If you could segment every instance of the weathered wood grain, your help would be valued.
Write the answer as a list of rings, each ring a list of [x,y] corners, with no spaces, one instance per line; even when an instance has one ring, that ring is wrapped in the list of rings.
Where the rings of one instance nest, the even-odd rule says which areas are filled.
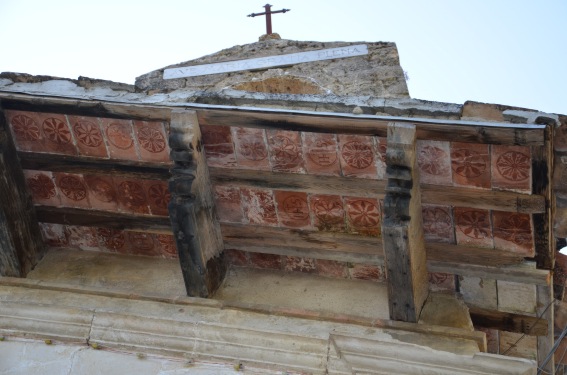
[[[548,332],[549,322],[545,319],[532,316],[485,309],[469,305],[470,318],[475,326],[506,331],[511,332],[522,333],[533,336],[546,336]]]

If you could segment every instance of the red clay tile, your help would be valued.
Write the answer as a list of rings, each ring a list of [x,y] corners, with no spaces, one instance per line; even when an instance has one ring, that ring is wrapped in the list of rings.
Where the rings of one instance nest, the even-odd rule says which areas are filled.
[[[452,175],[453,183],[458,186],[471,186],[490,189],[491,185],[490,158],[489,146],[483,144],[461,143],[451,143],[451,153]]]
[[[348,270],[346,262],[341,262],[332,260],[328,260],[316,259],[316,271],[318,275],[337,278],[344,278],[348,277]]]
[[[233,141],[234,139],[236,158],[238,167],[247,169],[262,170],[271,170],[269,159],[266,137],[264,129],[233,127],[231,127]]]
[[[492,145],[492,184],[493,188],[522,192],[531,192],[531,155],[529,147],[519,146],[508,146]]]
[[[130,120],[123,120],[107,118],[101,118],[100,120],[103,131],[107,141],[108,149],[111,158],[116,159],[130,160],[137,161],[140,159],[137,148],[137,144],[134,140],[134,136],[132,124]]]
[[[521,254],[527,257],[533,257],[535,254],[533,234],[533,226],[530,214],[505,212],[499,211],[493,211],[493,222],[494,244],[496,248]]]
[[[156,243],[160,250],[162,256],[169,258],[178,258],[178,254],[175,239],[173,235],[165,234],[155,234]]]
[[[75,139],[78,150],[80,155],[99,157],[104,158],[108,158],[108,154],[105,142],[104,137],[101,131],[98,118],[81,116],[67,116]]]
[[[7,117],[7,120],[13,135],[15,144],[17,150],[23,151],[46,152],[45,141],[41,128],[41,122],[37,113],[32,112],[16,111],[7,110],[5,113]]]
[[[339,157],[343,176],[348,177],[374,178],[378,178],[375,157],[375,147],[372,137],[356,135],[345,135],[341,134],[338,136],[339,144]]]
[[[224,126],[201,126],[202,138],[208,165],[215,167],[232,167],[236,166],[236,159],[232,136],[230,127]]]
[[[378,200],[374,199],[368,198],[344,197],[344,204],[349,231],[353,233],[357,233],[374,236],[380,235],[381,229],[381,217]]]
[[[344,231],[346,226],[345,223],[345,216],[342,199],[340,196],[334,195],[312,195],[309,197],[311,209],[313,213],[314,226],[323,231]]]
[[[432,242],[455,243],[454,234],[454,227],[451,206],[422,205],[422,214],[424,235],[425,241]]]
[[[334,134],[328,134],[304,132],[302,135],[303,137],[303,152],[305,156],[305,166],[308,173],[322,175],[340,176],[340,164],[338,156],[338,149],[337,136]]]
[[[44,144],[46,152],[70,155],[77,155],[78,153],[66,116],[59,114],[39,113],[38,116],[45,141]]]
[[[97,228],[96,233],[99,243],[101,250],[113,252],[117,253],[128,254],[130,251],[130,245],[128,241],[127,236],[125,231],[113,229],[103,228]]]
[[[244,251],[233,249],[228,249],[224,251],[225,255],[227,258],[229,265],[238,266],[247,266],[249,262],[248,259],[248,255],[249,253]]]
[[[147,180],[143,180],[145,191],[146,191],[151,212],[151,214],[161,216],[169,216],[168,205],[171,199],[171,195],[168,189],[168,185],[166,181]]]
[[[441,273],[429,273],[429,279],[430,289],[434,291],[448,290],[455,291],[455,277],[453,274]]]
[[[308,273],[316,273],[316,264],[314,259],[301,257],[287,256],[283,258],[285,263],[284,268],[285,271],[294,271]]]
[[[305,172],[303,156],[300,133],[293,131],[269,130],[267,132],[267,137],[269,146],[272,169],[275,172],[306,173]]]
[[[143,232],[138,232],[130,231],[126,233],[130,244],[130,254],[136,255],[151,256],[161,256],[161,249],[155,242],[155,235],[151,233]]]
[[[42,236],[44,243],[49,246],[58,247],[63,247],[68,246],[68,240],[65,231],[65,226],[60,224],[39,223],[40,232]]]
[[[282,260],[280,255],[269,254],[259,253],[254,253],[250,252],[249,255],[250,265],[253,267],[271,269],[282,269]]]
[[[31,194],[34,203],[39,204],[53,206],[59,206],[61,202],[54,182],[52,173],[43,171],[23,170],[27,186]]]
[[[374,141],[375,151],[375,161],[377,169],[377,179],[386,179],[386,160],[387,142],[387,138],[381,137],[373,137]]]
[[[84,175],[83,178],[89,195],[89,199],[92,209],[116,211],[118,208],[118,200],[117,196],[118,194],[113,180],[110,176],[102,175]]]
[[[169,157],[170,151],[168,144],[167,135],[164,129],[164,124],[161,122],[137,121],[133,121],[133,126],[138,146],[139,155],[141,160],[147,162],[166,163],[170,165],[171,161]]]
[[[349,269],[351,278],[356,279],[365,280],[380,281],[384,281],[384,273],[381,267],[375,265],[353,264],[353,266]]]
[[[132,213],[149,214],[150,212],[147,196],[144,187],[144,180],[133,180],[121,178],[114,178],[114,181],[117,192],[118,206],[120,210]]]
[[[242,206],[245,218],[252,224],[276,226],[278,225],[278,221],[275,204],[272,191],[271,190],[257,189],[241,189]]]
[[[88,197],[88,193],[86,185],[83,179],[82,175],[54,172],[53,175],[59,194],[61,201],[61,205],[68,207],[87,208],[91,207]]]
[[[65,231],[68,241],[69,246],[75,247],[84,250],[99,250],[99,244],[97,236],[96,229],[92,227],[76,226],[66,226]]]
[[[242,200],[239,188],[234,187],[216,186],[214,188],[214,194],[216,206],[216,211],[220,221],[225,222],[244,223],[244,217],[242,209]]]
[[[417,141],[417,159],[420,170],[420,182],[425,184],[446,185],[452,185],[451,161],[450,152],[450,146],[449,142],[433,141]]]
[[[296,228],[306,228],[311,226],[310,219],[310,212],[306,193],[300,192],[274,191],[278,209],[278,215],[281,225]]]
[[[494,247],[492,231],[491,216],[488,210],[477,209],[471,208],[455,207],[454,210],[456,240],[457,244],[470,245],[482,247],[492,248]]]

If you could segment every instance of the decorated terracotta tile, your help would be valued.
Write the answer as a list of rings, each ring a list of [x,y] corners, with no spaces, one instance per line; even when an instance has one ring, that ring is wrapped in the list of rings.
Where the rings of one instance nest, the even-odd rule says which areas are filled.
[[[224,126],[201,126],[202,138],[208,165],[218,167],[232,167],[236,166],[236,159],[232,136],[230,127]]]
[[[269,159],[267,141],[264,129],[233,127],[231,129],[235,147],[235,151],[238,167],[247,169],[262,170],[271,170],[271,167]]]
[[[494,247],[492,230],[491,215],[489,211],[480,209],[473,208],[455,207],[454,209],[455,231],[457,244],[469,245],[490,248]]]
[[[302,135],[303,139],[303,152],[305,156],[305,165],[307,173],[323,175],[340,176],[341,172],[340,167],[340,163],[338,155],[338,147],[337,136],[334,134],[329,134],[304,132]]]
[[[446,185],[452,185],[451,159],[449,142],[433,141],[421,141],[417,141],[417,160],[420,172],[420,182],[425,184]]]
[[[305,171],[300,133],[292,131],[268,130],[267,135],[272,168],[274,172],[306,173]]]
[[[387,138],[381,137],[373,137],[374,141],[375,151],[375,161],[377,169],[377,175],[378,179],[386,179],[386,160],[387,142]]]
[[[252,224],[276,226],[278,225],[278,220],[274,198],[271,190],[259,189],[241,189],[242,205],[245,218],[248,222]]]
[[[105,140],[100,127],[98,118],[82,116],[67,116],[80,155],[108,158],[108,152],[106,147]]]
[[[313,222],[315,227],[322,231],[344,231],[346,227],[345,220],[345,216],[342,198],[337,195],[310,195],[309,199],[312,213],[313,213]]]
[[[65,226],[60,224],[43,223],[39,223],[40,232],[42,236],[44,243],[49,246],[56,247],[64,247],[68,246],[68,241],[65,230]]]
[[[328,277],[339,278],[348,278],[348,272],[347,263],[331,260],[316,259],[316,273],[319,275]]]
[[[376,265],[353,264],[349,269],[350,275],[352,279],[368,280],[377,281],[384,281],[385,277],[384,272],[382,268]]]
[[[96,230],[94,227],[74,226],[66,226],[65,231],[68,241],[69,246],[77,248],[83,250],[98,250],[99,244]]]
[[[161,256],[161,249],[155,242],[155,235],[151,233],[130,231],[125,233],[127,233],[128,239],[130,246],[130,254],[136,255],[151,256]]]
[[[247,266],[249,262],[248,257],[249,253],[244,251],[233,249],[228,249],[224,252],[227,259],[229,265],[238,266]]]
[[[430,290],[435,291],[455,291],[455,277],[453,274],[441,273],[429,273],[429,280]]]
[[[296,228],[306,228],[311,226],[309,206],[306,193],[300,192],[274,191],[275,199],[277,203],[279,220],[281,225]]]
[[[424,237],[427,242],[455,243],[452,211],[450,206],[424,205],[422,207],[422,214]]]
[[[501,211],[493,211],[493,222],[494,244],[496,248],[522,254],[527,257],[531,257],[535,255],[532,220],[529,214],[505,212]]]
[[[162,256],[166,258],[178,258],[178,254],[175,239],[173,235],[165,234],[155,234],[156,243],[160,250]]]
[[[10,128],[13,136],[16,149],[20,151],[46,152],[45,141],[41,128],[41,122],[37,113],[32,112],[16,111],[7,110],[5,111]]]
[[[90,201],[89,202],[87,188],[82,175],[54,172],[53,175],[60,197],[62,206],[82,208],[91,208]]]
[[[101,118],[100,121],[103,131],[104,136],[106,137],[110,158],[115,159],[131,160],[136,161],[140,159],[137,148],[138,144],[134,140],[134,134],[131,120],[125,120],[106,118]]]
[[[29,192],[30,192],[34,203],[43,205],[58,206],[61,204],[57,189],[56,189],[54,180],[51,172],[42,171],[24,170],[24,174]]]
[[[133,126],[136,139],[138,145],[138,149],[141,160],[147,162],[166,163],[170,165],[171,161],[169,157],[170,151],[168,144],[167,135],[164,129],[164,125],[162,122],[138,121],[133,121]]]
[[[344,205],[348,226],[349,232],[375,236],[380,235],[381,229],[381,215],[378,201],[375,199],[367,198],[345,197],[344,200]]]
[[[82,176],[88,192],[90,204],[93,209],[100,210],[116,211],[118,208],[118,193],[113,181],[112,177],[105,175],[92,175],[91,174]]]
[[[529,147],[519,146],[508,146],[492,145],[492,184],[493,188],[522,192],[531,192],[531,155]]]
[[[96,233],[99,243],[101,250],[106,251],[124,254],[128,254],[130,251],[130,245],[125,231],[113,229],[103,228],[96,228]]]
[[[375,148],[373,139],[369,136],[351,135],[338,135],[339,147],[339,157],[343,176],[348,177],[374,178],[378,178],[375,160]]]
[[[249,257],[250,265],[253,267],[269,269],[282,269],[282,260],[280,255],[259,253],[254,253],[250,252]]]
[[[221,222],[226,222],[243,223],[244,219],[240,189],[235,187],[217,186],[213,188],[217,214]]]
[[[294,271],[308,273],[316,273],[316,262],[314,259],[301,257],[287,256],[283,258],[285,263],[284,268],[285,271]]]
[[[149,214],[150,212],[147,195],[144,186],[144,180],[135,180],[120,178],[113,178],[117,192],[118,204],[119,209],[126,212],[144,214]]]
[[[466,143],[461,143],[453,142],[451,145],[451,157],[452,175],[453,183],[458,186],[472,186],[482,188],[491,188],[490,158],[489,145]]]
[[[38,116],[44,138],[45,151],[51,153],[71,155],[77,155],[77,149],[75,145],[73,136],[68,123],[66,116],[59,114],[39,113]]]
[[[171,195],[168,189],[168,184],[166,181],[148,180],[143,181],[151,213],[152,215],[165,216],[169,216],[168,205],[171,199]]]

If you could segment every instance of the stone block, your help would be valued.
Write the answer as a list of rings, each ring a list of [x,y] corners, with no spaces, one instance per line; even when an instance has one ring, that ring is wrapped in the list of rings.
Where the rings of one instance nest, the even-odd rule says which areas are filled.
[[[496,285],[496,280],[488,279],[483,279],[475,277],[460,276],[460,290],[466,303],[483,308],[496,310],[498,307],[498,297]]]
[[[497,282],[498,296],[498,310],[506,312],[523,314],[534,315],[536,311],[537,300],[536,295],[536,286],[531,284],[526,284],[506,281],[498,280]]]

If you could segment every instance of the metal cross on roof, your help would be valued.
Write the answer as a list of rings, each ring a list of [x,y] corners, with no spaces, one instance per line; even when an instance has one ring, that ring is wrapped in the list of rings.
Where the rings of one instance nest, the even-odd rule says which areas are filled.
[[[291,10],[289,9],[283,9],[276,11],[271,11],[271,9],[272,5],[268,4],[267,4],[263,7],[265,8],[265,12],[261,13],[253,13],[248,15],[248,17],[252,17],[264,15],[266,16],[266,34],[272,34],[271,14],[281,13],[285,13]]]

